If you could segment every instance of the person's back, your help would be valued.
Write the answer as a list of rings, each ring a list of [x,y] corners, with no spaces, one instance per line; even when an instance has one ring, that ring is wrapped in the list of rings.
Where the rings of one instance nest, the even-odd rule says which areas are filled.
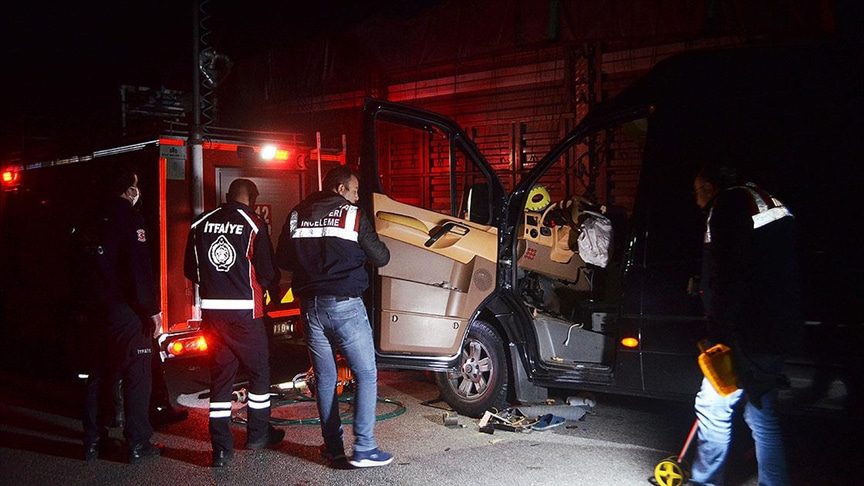
[[[348,168],[340,166],[331,170],[324,179],[322,191],[312,195],[291,211],[280,236],[276,260],[282,268],[292,271],[292,287],[300,299],[301,310],[306,320],[306,336],[316,380],[316,399],[324,442],[322,454],[333,461],[345,459],[342,425],[338,410],[336,381],[337,371],[334,353],[340,352],[348,362],[356,382],[353,429],[355,436],[354,453],[349,462],[356,467],[373,467],[391,464],[393,456],[379,449],[374,436],[375,411],[377,394],[377,372],[371,327],[361,295],[368,285],[366,261],[380,267],[389,261],[389,250],[379,239],[369,219],[354,205],[358,200],[359,179]]]
[[[247,449],[259,449],[276,445],[283,439],[285,432],[270,426],[270,374],[268,340],[263,321],[264,290],[278,283],[279,273],[272,262],[272,248],[267,227],[252,210],[259,194],[257,186],[249,179],[235,179],[231,184],[224,204],[198,217],[191,226],[187,242],[184,269],[186,278],[199,285],[203,326],[208,332],[208,353],[211,381],[209,424],[214,468],[229,465],[233,457],[233,436],[230,428],[231,410],[231,395],[237,371],[241,365],[248,375]]]
[[[256,258],[256,238],[269,238],[263,221],[246,206],[230,200],[213,211],[201,215],[192,225],[193,236],[196,240],[194,246],[194,259],[187,260],[188,265],[196,264],[193,268],[187,268],[187,274],[197,274],[197,280],[200,284],[201,302],[202,309],[253,309],[255,318],[262,316],[263,289],[260,281],[269,282],[275,278],[273,273],[257,275],[253,263]],[[265,231],[262,235],[262,227]]]
[[[733,391],[715,388],[709,379],[704,378],[694,404],[698,422],[697,451],[693,459],[692,484],[722,484],[733,431],[733,417],[742,402],[744,420],[750,428],[756,446],[760,485],[786,485],[789,481],[780,422],[776,415],[777,391],[782,379],[783,356],[801,323],[800,294],[793,216],[780,201],[753,184],[740,184],[736,170],[730,166],[709,164],[704,167],[694,180],[694,194],[697,205],[707,211],[703,257],[702,292],[706,315],[715,330],[713,338],[729,346],[734,353],[733,362],[737,376],[737,388]]]
[[[796,226],[794,216],[775,198],[754,184],[733,186],[720,192],[712,203],[709,222],[710,240],[706,246],[706,291],[708,298],[706,309],[709,316],[718,321],[748,354],[781,355],[787,354],[799,336],[803,317],[801,310],[801,289],[796,242]]]
[[[279,266],[293,270],[292,286],[294,293],[301,296],[330,295],[359,297],[368,286],[368,279],[365,267],[367,255],[359,244],[361,219],[359,208],[349,203],[344,197],[330,191],[322,191],[312,195],[298,205],[291,214],[287,228],[283,229],[283,235],[292,234],[292,246],[281,245],[277,255]],[[373,264],[380,265],[380,261],[384,258],[380,251],[371,252]]]
[[[102,214],[102,206],[93,205],[82,210],[76,217],[69,230],[67,243],[69,252],[69,280],[75,309],[83,318],[94,322],[98,316],[104,312],[105,306],[105,289],[107,285],[106,276],[108,272],[107,261],[103,244],[105,218]],[[87,324],[84,331],[92,331],[95,326]]]

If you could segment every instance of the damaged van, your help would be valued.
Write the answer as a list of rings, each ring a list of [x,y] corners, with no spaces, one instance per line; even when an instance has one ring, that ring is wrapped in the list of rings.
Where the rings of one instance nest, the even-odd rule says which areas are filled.
[[[550,389],[570,389],[688,400],[698,391],[697,342],[707,333],[697,289],[705,218],[692,200],[692,181],[700,164],[718,155],[736,163],[741,172],[784,201],[799,222],[808,314],[801,349],[788,361],[793,386],[806,387],[814,379],[836,371],[853,395],[861,376],[846,374],[860,355],[851,344],[862,337],[862,264],[857,252],[863,242],[854,230],[862,148],[862,78],[860,61],[838,46],[797,46],[699,51],[670,58],[612,100],[599,104],[510,190],[466,132],[447,117],[402,104],[373,99],[366,100],[361,175],[361,201],[391,253],[389,264],[376,270],[367,300],[373,325],[379,367],[433,371],[442,396],[457,412],[475,417],[506,402],[543,400]],[[593,135],[628,124],[648,125],[636,199],[633,210],[619,215],[607,209],[606,201],[592,201],[577,193],[553,201],[539,184],[545,173],[576,144]],[[390,159],[394,140],[411,141],[437,154],[427,169],[438,182],[433,204],[419,204],[420,198],[395,198],[385,190],[380,175],[397,171]]]

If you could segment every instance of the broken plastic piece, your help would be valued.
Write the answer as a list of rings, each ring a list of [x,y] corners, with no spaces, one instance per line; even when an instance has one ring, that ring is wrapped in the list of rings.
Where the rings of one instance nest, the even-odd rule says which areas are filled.
[[[563,417],[552,415],[554,414],[548,414],[541,416],[537,422],[530,427],[534,430],[541,431],[550,429],[564,424],[565,420]]]

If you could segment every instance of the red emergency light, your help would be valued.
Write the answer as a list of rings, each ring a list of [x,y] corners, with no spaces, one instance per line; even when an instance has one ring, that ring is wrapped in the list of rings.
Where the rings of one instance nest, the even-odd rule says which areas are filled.
[[[241,159],[262,161],[266,162],[279,161],[284,162],[289,160],[291,156],[291,151],[287,149],[283,149],[271,144],[260,146],[237,145],[236,152]]]
[[[192,337],[180,338],[171,342],[166,348],[168,352],[175,357],[181,356],[192,353],[201,353],[206,352],[208,345],[204,336],[194,336]]]
[[[9,185],[13,184],[18,181],[19,173],[16,171],[7,170],[2,172],[2,182]]]
[[[280,149],[274,145],[265,145],[260,148],[259,155],[261,159],[266,161],[277,160],[283,161],[288,160],[289,156],[289,151],[284,149]]]

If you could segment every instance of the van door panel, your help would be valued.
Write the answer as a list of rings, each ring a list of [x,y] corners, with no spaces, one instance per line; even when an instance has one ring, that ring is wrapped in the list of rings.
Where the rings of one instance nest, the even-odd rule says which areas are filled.
[[[424,355],[439,357],[449,357],[457,354],[467,328],[467,323],[478,306],[494,289],[495,259],[497,252],[497,235],[495,229],[397,202],[380,194],[374,194],[373,201],[376,229],[391,253],[390,263],[378,269],[380,294],[378,348],[381,353]]]
[[[460,291],[394,278],[382,278],[381,289],[381,295],[384,300],[402,311],[427,314],[438,314],[445,315],[451,295],[465,293]]]
[[[395,238],[378,234],[385,243],[390,251],[391,255],[390,263],[378,269],[379,276],[383,276],[413,281],[433,285],[441,285],[449,282],[449,278],[455,262],[445,257],[417,247]],[[392,262],[399,261],[398,265]]]
[[[464,319],[437,317],[427,314],[421,314],[399,311],[391,311],[383,310],[381,314],[382,322],[380,344],[380,351],[385,353],[442,356],[451,356],[457,353],[462,340],[463,331],[466,327]]]
[[[380,235],[389,236],[463,263],[468,263],[475,255],[490,261],[497,261],[497,229],[489,226],[482,225],[421,208],[398,202],[382,194],[375,193],[373,197],[373,206],[375,215],[376,229]],[[454,228],[429,246],[426,245],[435,232],[448,223],[453,223]],[[427,228],[427,233],[422,232],[423,227]]]

